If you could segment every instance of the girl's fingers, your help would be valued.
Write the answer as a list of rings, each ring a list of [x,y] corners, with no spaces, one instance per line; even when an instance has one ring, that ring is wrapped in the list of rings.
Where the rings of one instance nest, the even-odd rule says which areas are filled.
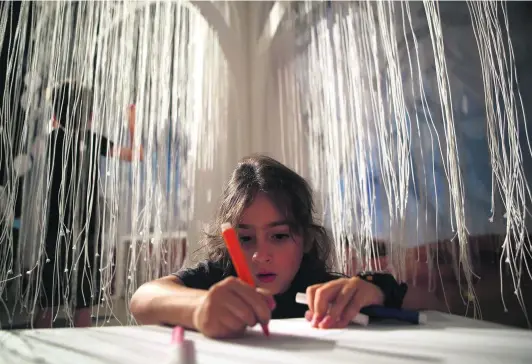
[[[340,320],[342,314],[346,308],[350,303],[357,290],[359,283],[359,278],[352,278],[345,282],[345,283],[336,297],[335,301],[331,305],[329,309],[329,316],[335,321]]]
[[[312,327],[327,328],[339,328],[346,327],[350,322],[360,311],[365,306],[376,304],[382,304],[384,297],[381,290],[376,286],[357,277],[346,279],[338,279],[325,284],[314,285],[307,288],[307,301],[309,309],[305,314],[305,318],[312,322]]]
[[[356,290],[349,303],[345,308],[336,322],[335,327],[338,328],[345,328],[351,321],[357,315],[360,313],[360,309],[366,305],[361,304],[361,297],[364,294],[362,290]]]
[[[318,326],[319,328],[324,329],[333,328],[336,323],[336,319],[335,321],[330,315],[326,315],[321,321]]]
[[[316,290],[312,309],[315,315],[318,315],[319,317],[323,317],[328,314],[329,310],[329,306],[334,303],[338,295],[342,289],[345,283],[343,279],[338,279],[322,286]]]
[[[232,315],[238,319],[238,325],[246,325],[252,327],[257,323],[257,318],[253,310],[248,303],[242,300],[237,296],[226,296],[224,304],[227,309]]]
[[[306,293],[307,299],[307,305],[310,311],[312,311],[314,310],[314,306],[315,294],[317,289],[323,285],[320,284],[316,284],[318,285],[314,285],[307,287]]]
[[[221,337],[232,337],[237,335],[241,333],[246,329],[246,325],[242,323],[241,319],[233,314],[232,312],[227,312],[227,313],[219,317],[219,323],[220,327],[217,329],[224,332],[219,335]]]
[[[234,293],[239,297],[241,301],[246,303],[246,305],[249,309],[258,322],[263,324],[267,324],[271,318],[271,302],[273,299],[273,297],[264,293],[259,292],[254,288],[240,281],[232,287]]]

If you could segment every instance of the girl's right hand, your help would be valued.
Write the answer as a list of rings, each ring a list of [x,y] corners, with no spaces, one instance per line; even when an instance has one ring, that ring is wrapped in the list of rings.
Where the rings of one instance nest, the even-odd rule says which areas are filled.
[[[275,302],[271,294],[264,290],[259,288],[255,288],[234,277],[229,277],[212,286],[207,292],[201,303],[194,311],[193,323],[196,329],[206,336],[213,338],[222,338],[233,337],[243,333],[248,326],[253,327],[258,323],[267,324],[271,317],[271,313],[275,306]]]

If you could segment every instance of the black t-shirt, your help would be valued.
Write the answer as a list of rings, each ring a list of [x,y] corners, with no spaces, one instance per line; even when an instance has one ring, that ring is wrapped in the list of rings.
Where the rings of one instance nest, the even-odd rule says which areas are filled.
[[[63,129],[56,129],[49,135],[47,148],[49,167],[50,187],[48,203],[47,240],[51,246],[55,246],[55,240],[60,231],[61,216],[63,216],[64,228],[71,231],[73,221],[76,215],[77,221],[86,223],[89,218],[89,224],[85,226],[85,231],[91,236],[96,233],[96,218],[98,213],[97,204],[99,192],[99,162],[100,156],[108,156],[114,144],[106,138],[95,134],[89,131],[76,140],[71,137],[67,137]],[[61,192],[63,188],[64,192],[63,198]],[[90,218],[88,214],[90,210]]]
[[[339,275],[325,272],[320,272],[313,269],[306,255],[303,258],[300,268],[293,281],[290,287],[286,292],[274,296],[276,303],[276,307],[272,313],[272,319],[297,318],[304,317],[305,312],[309,309],[306,305],[299,304],[295,302],[295,295],[300,292],[304,293],[309,286],[330,281],[340,277]],[[183,283],[186,287],[198,289],[207,290],[215,284],[230,276],[237,276],[234,269],[230,263],[205,261],[198,264],[195,268],[185,269],[181,270],[175,274]]]

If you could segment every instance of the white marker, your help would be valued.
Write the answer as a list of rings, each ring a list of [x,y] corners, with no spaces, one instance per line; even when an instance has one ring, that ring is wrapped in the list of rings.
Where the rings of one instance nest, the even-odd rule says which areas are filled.
[[[367,315],[359,313],[352,319],[351,320],[352,323],[357,324],[363,326],[367,326],[369,321],[369,317]],[[307,297],[305,293],[297,293],[295,299],[297,303],[307,305]]]

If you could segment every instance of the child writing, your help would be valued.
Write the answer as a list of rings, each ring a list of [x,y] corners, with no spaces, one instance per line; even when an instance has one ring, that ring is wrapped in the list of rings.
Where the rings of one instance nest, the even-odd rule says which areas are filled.
[[[173,275],[149,282],[140,287],[131,299],[130,308],[137,321],[142,324],[163,324],[178,325],[197,330],[209,337],[222,338],[235,336],[258,323],[267,324],[270,319],[305,317],[317,328],[344,328],[362,307],[374,304],[397,307],[440,309],[442,305],[428,293],[409,290],[405,298],[406,284],[399,285],[392,276],[382,273],[375,273],[380,279],[364,278],[368,275],[349,277],[331,273],[330,259],[333,244],[325,229],[314,221],[312,191],[307,182],[300,176],[279,162],[264,156],[247,157],[239,163],[223,193],[222,200],[215,220],[206,233],[203,242],[209,258],[192,269],[183,269]],[[250,268],[256,279],[256,289],[238,279],[221,236],[221,225],[227,221],[237,228],[240,240]],[[307,292],[308,307],[294,302],[297,292]]]

